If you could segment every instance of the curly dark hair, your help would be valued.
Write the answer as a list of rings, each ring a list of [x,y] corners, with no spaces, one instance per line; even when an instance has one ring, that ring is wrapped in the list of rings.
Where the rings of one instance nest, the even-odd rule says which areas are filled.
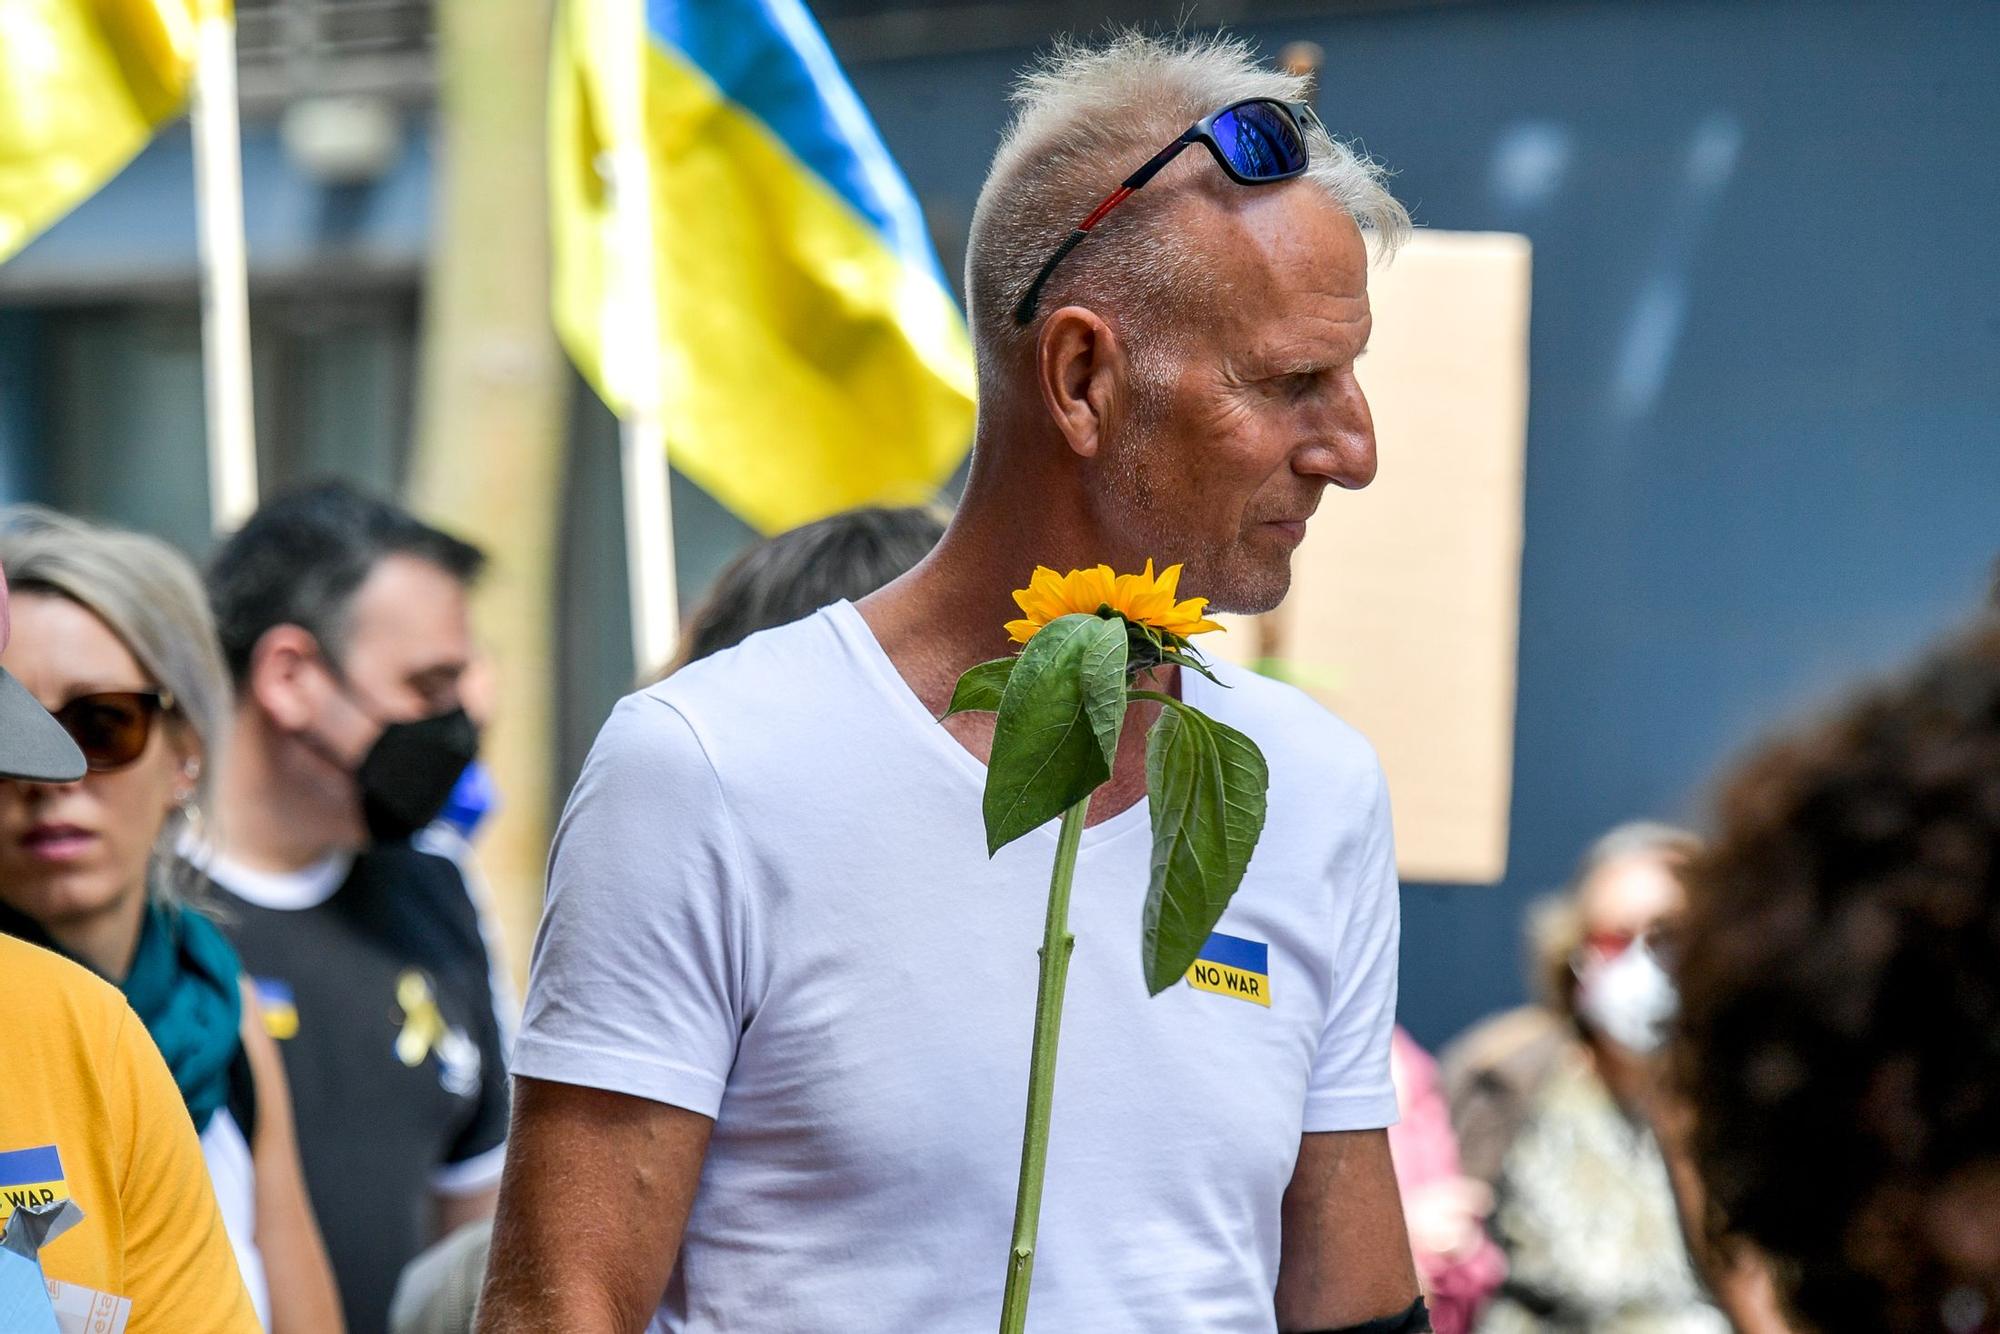
[[[2000,1303],[2000,618],[1990,618],[1901,677],[1864,694],[1833,718],[1762,748],[1723,785],[1716,841],[1688,866],[1689,910],[1680,939],[1678,978],[1682,999],[1673,1071],[1695,1114],[1692,1151],[1708,1191],[1708,1227],[1723,1248],[1745,1239],[1766,1255],[1796,1317],[1823,1331],[1991,1331]]]

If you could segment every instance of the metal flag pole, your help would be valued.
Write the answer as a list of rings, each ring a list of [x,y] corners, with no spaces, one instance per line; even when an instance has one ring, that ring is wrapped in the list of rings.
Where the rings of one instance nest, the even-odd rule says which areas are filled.
[[[191,115],[193,135],[202,300],[202,327],[211,517],[216,532],[233,531],[255,508],[259,497],[252,394],[239,116],[237,96],[235,25],[227,0],[205,0],[199,6]]]
[[[635,664],[641,674],[664,666],[675,650],[679,629],[669,470],[660,391],[662,368],[656,279],[651,164],[646,145],[646,70],[650,48],[643,0],[581,0],[603,5],[601,34],[613,146],[602,165],[612,203],[612,265],[617,278],[602,315],[606,322],[602,340],[619,411],[628,579]]]

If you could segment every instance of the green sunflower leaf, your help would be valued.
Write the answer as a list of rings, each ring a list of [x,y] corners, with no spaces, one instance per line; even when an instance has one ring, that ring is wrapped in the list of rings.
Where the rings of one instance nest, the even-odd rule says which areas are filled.
[[[1196,672],[1225,689],[1229,688],[1199,656],[1189,650],[1170,650],[1163,654],[1162,660]]]
[[[1126,637],[1123,620],[1074,613],[1051,622],[1031,638],[1010,673],[1000,697],[983,804],[989,854],[1059,815],[1109,778],[1126,707]]]
[[[1148,736],[1148,787],[1154,836],[1150,883],[1142,918],[1142,959],[1148,993],[1156,995],[1180,979],[1195,960],[1243,878],[1265,822],[1269,770],[1259,749],[1248,737],[1165,695],[1136,691],[1131,693],[1167,704]]]
[[[947,709],[939,721],[960,713],[978,711],[992,712],[998,710],[1006,683],[1018,660],[1014,657],[1006,657],[981,663],[969,669],[959,678]]]

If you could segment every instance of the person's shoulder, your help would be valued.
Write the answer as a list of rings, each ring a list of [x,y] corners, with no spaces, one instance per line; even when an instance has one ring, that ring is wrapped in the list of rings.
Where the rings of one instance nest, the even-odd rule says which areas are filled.
[[[15,1068],[12,1057],[31,1044],[48,1047],[80,1048],[96,1056],[111,1049],[119,1029],[130,1012],[124,996],[115,987],[79,965],[49,950],[0,934],[0,975],[9,981],[5,1023],[0,1023],[0,1047],[10,1054],[0,1058],[0,1066]]]
[[[1566,1021],[1542,1004],[1528,1004],[1487,1017],[1466,1030],[1443,1049],[1439,1061],[1447,1087],[1455,1091],[1478,1083],[1525,1090],[1538,1084],[1557,1059],[1571,1031]]]
[[[840,656],[843,648],[834,608],[826,608],[802,619],[755,633],[735,646],[687,664],[637,695],[664,702],[692,720],[726,716],[744,707],[763,709],[800,693],[799,684]]]
[[[352,905],[356,898],[366,896],[393,907],[396,920],[408,929],[421,928],[423,935],[443,934],[442,942],[458,953],[483,951],[474,904],[459,866],[450,858],[406,844],[377,845],[358,855],[338,896]]]
[[[1209,689],[1202,702],[1206,711],[1254,740],[1273,767],[1305,768],[1317,779],[1372,786],[1381,782],[1381,768],[1375,749],[1364,734],[1298,687],[1226,661],[1214,661],[1210,666],[1226,690]]]
[[[792,737],[798,728],[810,726],[815,713],[813,698],[823,699],[835,664],[843,660],[845,649],[829,609],[754,635],[734,647],[685,665],[670,676],[622,698],[599,734],[597,748],[605,761],[623,766],[640,765],[657,772],[690,760],[712,765],[719,751],[741,752],[742,742]]]
[[[365,879],[392,879],[420,885],[429,890],[466,897],[463,873],[449,856],[408,843],[374,845],[357,855],[347,875],[349,884]]]

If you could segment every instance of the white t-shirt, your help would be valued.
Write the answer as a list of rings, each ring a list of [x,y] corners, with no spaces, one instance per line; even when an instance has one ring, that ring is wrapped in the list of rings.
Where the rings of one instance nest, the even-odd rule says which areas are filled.
[[[268,1330],[271,1326],[268,1280],[261,1254],[256,1243],[255,1173],[252,1150],[232,1113],[226,1107],[215,1110],[199,1139],[225,1230],[260,1324]]]
[[[852,606],[843,602],[699,663],[622,702],[598,738],[559,828],[514,1073],[633,1094],[717,1118],[678,1264],[652,1329],[984,1334],[998,1317],[1016,1188],[1040,941],[1057,832],[1054,822],[987,858],[980,813],[985,768],[925,711]],[[1389,812],[1380,770],[1365,740],[1294,689],[1224,666],[1225,690],[1184,672],[1186,700],[1256,739],[1271,767],[1270,818],[1243,884],[1218,926],[1236,956],[1266,954],[1262,1003],[1181,983],[1149,999],[1138,953],[1151,843],[1144,801],[1084,833],[1074,886],[1070,969],[1032,1303],[1035,1327],[1105,1334],[1273,1330],[1281,1203],[1304,1132],[1387,1127],[1397,1115],[1387,1060],[1396,989],[1399,907]]]

